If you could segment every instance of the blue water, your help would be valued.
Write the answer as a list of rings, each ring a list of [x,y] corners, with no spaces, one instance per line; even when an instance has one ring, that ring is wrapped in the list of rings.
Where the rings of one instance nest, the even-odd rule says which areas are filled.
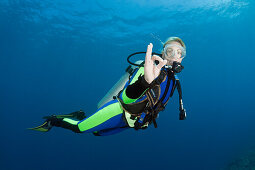
[[[28,170],[85,169],[89,170],[108,169],[133,169],[212,170],[223,169],[234,159],[254,147],[255,139],[254,125],[255,117],[254,107],[255,83],[254,78],[255,18],[255,4],[253,0],[194,0],[190,1],[178,0],[169,1],[165,0],[146,0],[113,1],[77,0],[73,1],[63,0],[0,0],[0,119],[0,169],[7,170],[24,169]],[[103,137],[96,137],[91,134],[76,134],[65,129],[55,128],[48,133],[42,133],[26,130],[26,128],[37,126],[43,121],[41,117],[52,114],[67,113],[82,109],[88,114],[95,112],[97,104],[100,100],[121,76],[128,65],[126,58],[129,54],[139,51],[145,51],[148,44],[153,43],[155,52],[160,52],[161,48],[160,40],[164,41],[170,36],[180,36],[187,45],[187,57],[182,61],[185,68],[179,76],[182,82],[184,103],[188,114],[187,121],[178,121],[178,97],[176,93],[164,112],[160,114],[157,129],[151,127],[144,131],[129,130],[113,136]]]

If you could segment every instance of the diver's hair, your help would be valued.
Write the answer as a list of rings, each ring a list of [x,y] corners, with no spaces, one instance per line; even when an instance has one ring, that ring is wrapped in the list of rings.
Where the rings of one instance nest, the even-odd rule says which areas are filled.
[[[172,42],[176,42],[180,43],[183,48],[186,49],[186,47],[183,41],[178,37],[169,37],[165,43],[164,42],[163,48],[163,50],[166,45],[171,43]]]

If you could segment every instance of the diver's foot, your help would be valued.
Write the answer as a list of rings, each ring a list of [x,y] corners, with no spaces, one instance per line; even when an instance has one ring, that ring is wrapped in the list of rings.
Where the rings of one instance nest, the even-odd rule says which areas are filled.
[[[71,113],[73,116],[73,118],[75,118],[79,120],[83,120],[85,117],[86,119],[85,112],[82,111],[84,110],[81,110]]]
[[[76,111],[68,114],[58,115],[56,115],[46,116],[42,118],[46,119],[59,118],[57,119],[65,118],[71,118],[79,120],[84,120],[82,119],[86,118],[85,114],[82,110],[78,110],[80,111]]]
[[[54,126],[51,125],[51,121],[47,120],[41,125],[33,128],[28,128],[29,130],[33,130],[43,132],[47,132]]]

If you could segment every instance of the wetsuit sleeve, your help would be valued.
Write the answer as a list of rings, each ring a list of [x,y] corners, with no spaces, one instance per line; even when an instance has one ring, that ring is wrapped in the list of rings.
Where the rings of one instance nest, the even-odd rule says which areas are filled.
[[[149,85],[144,78],[144,74],[143,76],[140,75],[137,81],[134,83],[130,85],[126,88],[126,94],[129,98],[133,99],[137,99],[138,98],[145,92],[148,87],[149,89]]]
[[[132,79],[131,83],[125,88],[122,94],[122,99],[125,104],[133,103],[134,102],[140,98],[146,91],[149,87],[149,85],[144,78],[144,67],[141,67],[136,73]]]

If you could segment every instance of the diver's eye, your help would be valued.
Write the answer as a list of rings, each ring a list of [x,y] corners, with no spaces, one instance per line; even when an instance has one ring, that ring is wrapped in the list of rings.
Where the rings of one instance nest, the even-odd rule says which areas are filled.
[[[173,53],[173,49],[169,48],[170,49],[166,49],[168,50],[166,51],[168,56],[169,56]]]
[[[178,50],[177,53],[181,55],[182,55],[182,51],[180,50]]]
[[[174,50],[170,48],[171,49],[167,49],[167,53],[170,53]]]

